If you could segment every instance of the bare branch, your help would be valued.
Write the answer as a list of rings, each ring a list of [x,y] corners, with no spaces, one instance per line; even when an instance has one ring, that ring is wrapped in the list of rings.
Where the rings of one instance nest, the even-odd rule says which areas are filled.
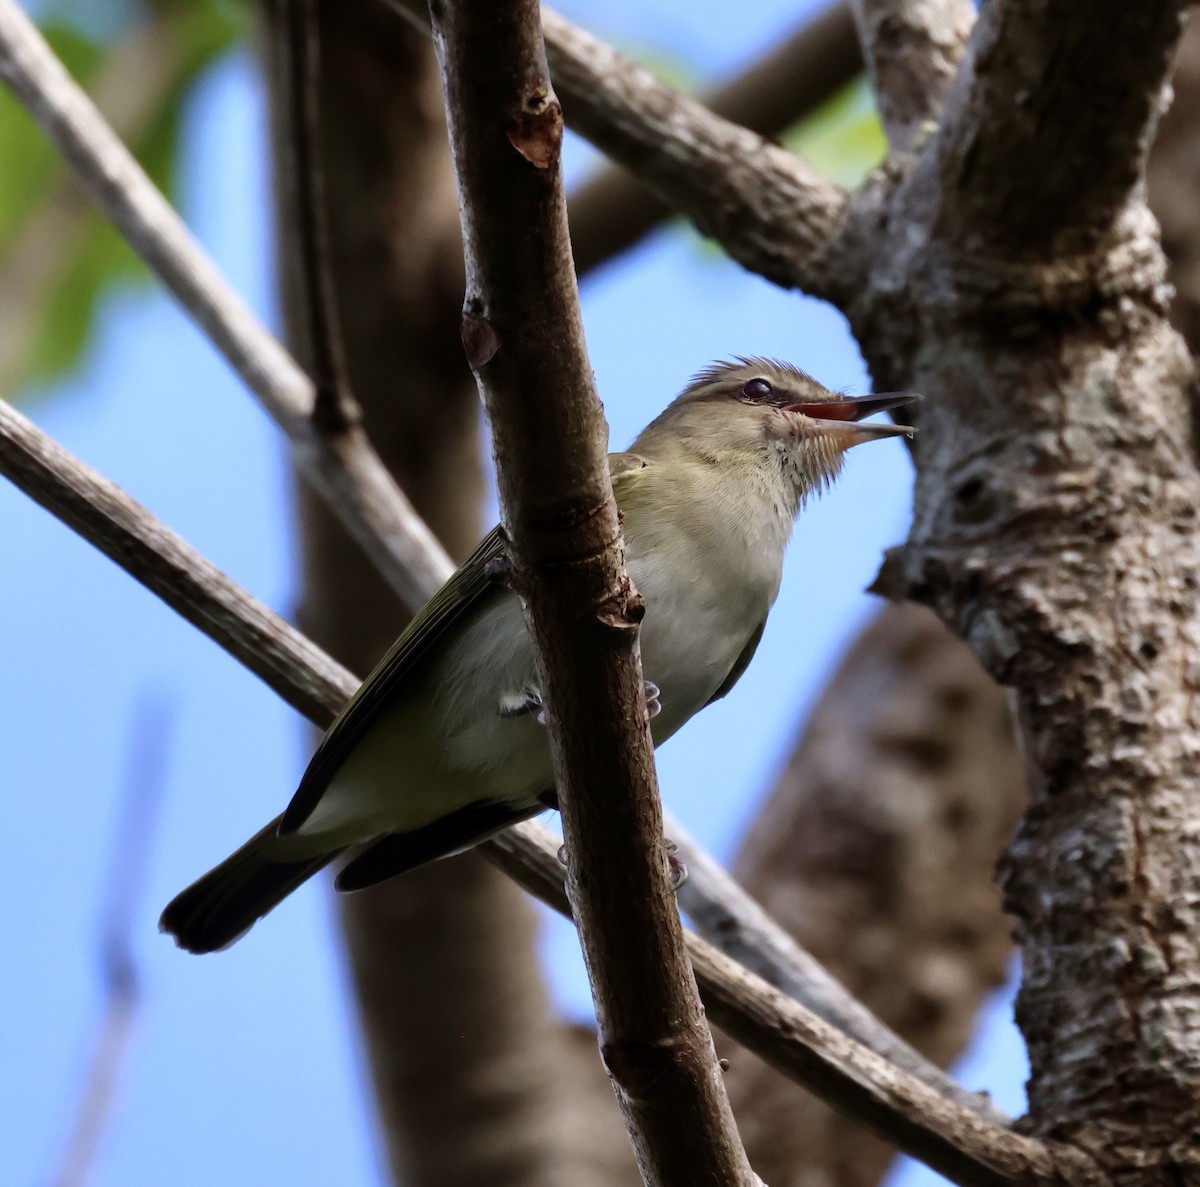
[[[862,57],[853,18],[846,3],[838,1],[808,20],[790,36],[701,101],[713,113],[770,139],[778,136],[854,79],[862,69]],[[648,189],[640,177],[616,165],[608,165],[569,195],[568,203],[575,267],[581,277],[638,242],[676,212]]]
[[[1091,1165],[1071,1148],[1033,1141],[985,1120],[973,1110],[947,1100],[932,1089],[865,1048],[692,933],[687,933],[687,946],[708,1013],[716,1024],[773,1066],[885,1140],[965,1187],[1013,1187],[1056,1182],[1073,1174],[1091,1172]],[[489,843],[489,851],[514,878],[565,916],[570,914],[553,834],[538,824],[522,825],[519,840],[513,829]]]
[[[624,568],[624,547],[607,465],[607,431],[586,352],[571,257],[561,170],[562,112],[549,84],[536,0],[487,3],[462,2],[431,6],[435,48],[442,68],[451,146],[459,181],[468,284],[463,322],[464,345],[491,418],[501,504],[515,575],[539,658],[557,790],[570,859],[570,886],[597,1013],[602,1055],[621,1106],[647,1184],[755,1183],[741,1146],[685,950],[662,844],[662,825],[636,632],[644,607]]]
[[[329,247],[325,189],[318,148],[320,51],[317,23],[317,0],[273,0],[281,5],[279,60],[279,77],[287,131],[281,138],[281,185],[294,213],[296,275],[300,289],[297,305],[304,311],[308,364],[315,390],[312,416],[328,433],[340,433],[359,420],[360,413],[349,388],[328,261]]]
[[[233,582],[113,483],[89,468],[6,403],[0,400],[0,473],[93,545],[251,671],[297,711],[319,725],[327,726],[360,682],[297,631]]]
[[[681,904],[701,933],[720,951],[868,1049],[916,1078],[956,1105],[971,1110],[995,1126],[1007,1126],[1012,1122],[982,1095],[968,1091],[906,1043],[847,991],[825,968],[791,936],[708,854],[694,844],[677,821],[667,818],[667,833],[676,843],[690,876],[678,895]]]
[[[94,545],[222,647],[316,725],[326,726],[358,686],[353,676],[216,569],[113,484],[90,470],[8,405],[0,401],[0,472]],[[693,936],[688,948],[715,1021],[773,1065],[835,1102],[847,1115],[877,1128],[919,1157],[934,1157],[939,1167],[963,1165],[947,1148],[958,1149],[968,1168],[959,1182],[1025,1184],[1085,1166],[1069,1150],[1019,1137],[938,1096],[932,1090],[842,1034]],[[547,903],[565,913],[567,902],[554,836],[538,824],[517,825],[481,848]]]
[[[847,196],[792,153],[725,119],[656,80],[650,73],[547,8],[541,8],[542,26],[554,83],[564,100],[564,115],[570,125],[618,163],[633,171],[672,208],[692,219],[701,232],[715,239],[732,258],[775,283],[824,297],[845,290],[845,277],[832,272],[828,249],[847,212]],[[403,15],[427,29],[427,17],[419,0],[387,0]]]
[[[1140,4],[1010,0],[984,6],[937,138],[898,187],[865,195],[863,249],[871,254],[870,275],[849,310],[876,381],[925,391],[913,521],[908,542],[886,562],[879,588],[929,604],[1014,697],[1029,769],[1032,801],[1002,868],[1002,885],[1024,958],[1017,1014],[1031,1057],[1029,1132],[1071,1136],[1124,1177],[1185,1177],[1194,1163],[1200,1059],[1200,849],[1194,781],[1200,711],[1193,657],[1200,645],[1195,518],[1200,482],[1186,438],[1195,367],[1167,320],[1165,264],[1140,180],[1184,6],[1169,0]]]
[[[571,127],[638,176],[669,204],[691,219],[702,233],[715,239],[730,257],[773,282],[821,296],[830,293],[826,252],[846,210],[846,195],[792,153],[688,100],[609,47],[546,8],[542,15],[555,85],[561,89]]]
[[[327,433],[313,415],[316,404],[313,384],[228,285],[170,207],[52,53],[39,33],[12,0],[0,0],[0,74],[64,157],[81,184],[136,251],[191,314],[288,436],[298,465],[343,516],[348,528],[413,608],[419,607],[453,570],[449,559],[394,483],[356,422],[339,432]]]
[[[910,151],[919,140],[922,127],[937,120],[944,99],[961,61],[975,16],[975,7],[969,0],[850,0],[877,100],[880,116],[893,151]]]
[[[1134,5],[1123,0],[1006,1],[984,5],[975,27],[962,75],[946,104],[933,167],[937,170],[941,193],[940,235],[957,244],[986,245],[1002,255],[1075,254],[1109,237],[1118,215],[1142,174],[1145,156],[1164,100],[1164,88],[1188,0],[1149,0]]]

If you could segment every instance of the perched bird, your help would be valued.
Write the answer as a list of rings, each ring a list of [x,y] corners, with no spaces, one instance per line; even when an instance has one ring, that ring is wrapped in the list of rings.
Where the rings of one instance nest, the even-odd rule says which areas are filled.
[[[491,533],[409,625],[323,737],[286,812],[168,904],[159,924],[182,948],[199,953],[225,948],[313,874],[350,847],[368,845],[338,873],[340,890],[360,889],[475,844],[557,803],[534,655],[518,599],[504,583],[503,538],[498,529]],[[700,709],[729,693],[752,659],[780,584],[783,560],[795,517],[806,499],[838,475],[847,449],[862,442],[915,430],[891,423],[858,424],[861,417],[913,402],[911,393],[841,397],[790,365],[753,358],[715,364],[700,372],[626,452],[609,456],[614,492],[623,517],[627,569],[647,603],[640,639],[655,745],[663,743]]]

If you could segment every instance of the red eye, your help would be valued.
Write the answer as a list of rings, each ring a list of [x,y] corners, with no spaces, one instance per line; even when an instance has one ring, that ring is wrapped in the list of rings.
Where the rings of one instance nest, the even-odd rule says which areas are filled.
[[[750,399],[761,400],[771,395],[773,391],[771,384],[763,378],[755,378],[748,381],[742,389],[742,395]]]

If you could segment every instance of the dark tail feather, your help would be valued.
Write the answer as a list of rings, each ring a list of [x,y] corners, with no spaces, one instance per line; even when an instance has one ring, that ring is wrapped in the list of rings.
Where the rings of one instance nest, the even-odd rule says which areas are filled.
[[[486,801],[470,804],[420,828],[407,832],[386,835],[349,861],[339,872],[335,881],[336,889],[343,892],[361,890],[482,842],[506,827],[541,813],[546,808],[540,803],[516,806],[502,802]]]
[[[277,817],[228,858],[179,894],[167,905],[160,919],[160,930],[173,936],[180,948],[193,953],[207,953],[228,947],[293,891],[337,856],[340,849],[292,859],[275,860],[270,851],[281,847]]]

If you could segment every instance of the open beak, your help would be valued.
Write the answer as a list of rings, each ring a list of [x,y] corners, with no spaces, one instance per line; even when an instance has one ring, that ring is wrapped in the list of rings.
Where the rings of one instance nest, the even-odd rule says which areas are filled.
[[[836,422],[848,422],[845,429],[859,439],[902,435],[912,438],[916,431],[915,426],[885,422],[865,424],[857,422],[876,413],[915,403],[922,398],[916,393],[897,392],[845,397],[788,406],[787,411],[801,414],[812,419]]]

